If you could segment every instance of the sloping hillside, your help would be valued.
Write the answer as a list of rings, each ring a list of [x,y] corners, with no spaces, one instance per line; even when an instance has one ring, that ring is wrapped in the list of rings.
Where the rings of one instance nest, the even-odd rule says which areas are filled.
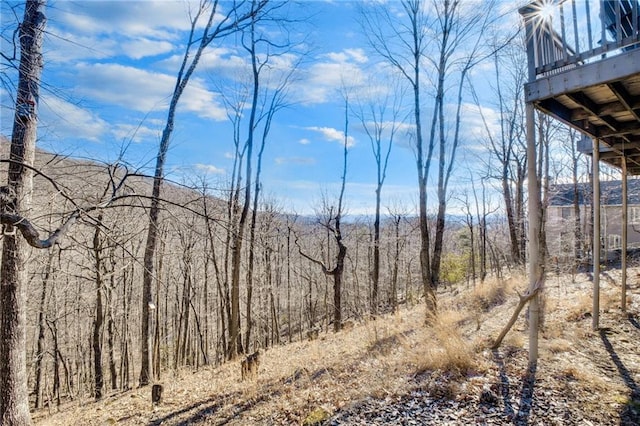
[[[640,275],[633,269],[630,282],[628,316],[620,313],[616,271],[605,272],[602,294],[602,330],[591,332],[590,305],[590,283],[586,275],[578,275],[575,284],[569,278],[549,277],[547,284],[545,331],[541,339],[541,358],[533,381],[527,379],[526,333],[524,319],[520,318],[499,350],[493,351],[487,348],[509,318],[517,301],[515,289],[524,287],[524,279],[514,279],[467,288],[463,286],[440,291],[440,322],[430,329],[422,325],[423,306],[406,307],[399,312],[336,334],[320,334],[320,339],[281,346],[263,352],[257,380],[240,381],[240,362],[231,362],[219,367],[166,375],[161,382],[164,386],[163,400],[157,407],[152,406],[149,387],[111,395],[98,402],[89,400],[75,401],[62,406],[59,413],[47,409],[34,413],[36,423],[44,425],[91,425],[270,424],[571,424],[638,424],[640,420],[640,360],[638,350],[640,300],[639,287]]]

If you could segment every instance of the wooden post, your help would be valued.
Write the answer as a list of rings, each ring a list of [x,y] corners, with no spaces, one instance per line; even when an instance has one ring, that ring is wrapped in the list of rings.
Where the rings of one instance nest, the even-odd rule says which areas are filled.
[[[599,167],[599,139],[594,137],[593,142],[592,168],[593,204],[593,254],[592,258],[593,266],[593,297],[592,320],[592,327],[595,332],[599,327],[599,304],[600,282],[600,239],[601,235],[600,212],[600,190]]]
[[[535,112],[533,103],[526,103],[526,112],[527,163],[528,182],[528,219],[529,223],[528,238],[529,261],[528,265],[529,287],[530,294],[536,294],[530,299],[529,312],[529,368],[532,369],[536,367],[538,356],[539,305],[539,293],[536,289],[538,281],[542,278],[542,269],[540,263],[540,228],[541,224],[540,193],[540,188],[537,175],[537,165],[535,139]],[[528,63],[528,78],[530,82],[536,80],[535,63],[535,49],[534,26],[539,17],[536,16],[536,12],[531,6],[520,8],[520,13],[523,17],[525,23]]]
[[[627,251],[628,237],[627,233],[628,229],[628,200],[627,169],[626,158],[623,157],[622,162],[622,219],[621,242],[621,309],[623,313],[626,312],[627,273]]]

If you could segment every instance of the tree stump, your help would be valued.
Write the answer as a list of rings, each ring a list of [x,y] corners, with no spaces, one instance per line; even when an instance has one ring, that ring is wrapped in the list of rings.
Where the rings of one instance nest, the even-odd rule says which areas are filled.
[[[152,387],[152,403],[154,406],[160,404],[162,397],[163,386],[159,384],[154,384]]]

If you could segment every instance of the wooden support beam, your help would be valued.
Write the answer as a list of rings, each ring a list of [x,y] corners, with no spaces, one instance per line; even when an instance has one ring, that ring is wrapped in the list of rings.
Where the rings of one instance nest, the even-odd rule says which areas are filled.
[[[600,113],[600,106],[593,101],[592,99],[582,92],[578,92],[574,93],[567,93],[566,96],[574,102],[578,104],[582,109],[586,111],[589,116],[598,116]]]
[[[623,143],[617,142],[609,145],[614,150],[618,150],[622,152],[626,152],[629,150],[639,150],[640,148],[640,140],[632,140],[631,142],[627,143]]]
[[[537,283],[543,278],[544,271],[539,263],[540,249],[540,227],[541,223],[540,210],[540,190],[537,177],[537,169],[535,135],[535,105],[528,101],[525,107],[526,135],[527,146],[526,150],[528,179],[528,217],[529,221],[528,234],[529,262],[528,267],[529,277],[529,288],[532,292],[537,287]],[[535,371],[537,364],[539,349],[539,310],[540,306],[538,293],[534,294],[529,306],[529,371]],[[536,14],[534,9],[522,8],[519,12],[523,15],[525,26],[525,36],[528,60],[528,80],[533,82],[536,78],[534,48],[534,26],[536,22]]]
[[[626,312],[627,275],[627,257],[628,235],[628,202],[627,167],[627,163],[623,157],[621,170],[622,178],[622,211],[621,254],[621,308],[622,312]]]
[[[551,115],[563,121],[572,126],[576,126],[571,121],[572,117],[572,113],[571,109],[565,106],[554,98],[550,98],[541,101],[537,104],[538,108]]]
[[[626,144],[632,141],[628,138],[634,134],[638,131],[638,123],[620,123],[616,121],[617,130],[612,130],[608,124],[606,129],[604,126],[598,127],[598,132],[597,136],[601,138],[618,137],[623,138]],[[604,120],[603,117],[597,117],[599,118]]]
[[[527,155],[528,189],[528,217],[529,221],[528,234],[529,263],[528,268],[530,294],[534,295],[530,301],[529,308],[529,367],[535,366],[537,362],[539,349],[538,342],[540,311],[539,295],[536,290],[539,282],[544,282],[544,273],[540,237],[542,220],[541,215],[541,192],[537,174],[538,165],[535,138],[535,117],[533,104],[529,103],[525,106],[526,118]]]
[[[605,124],[612,132],[618,133],[620,125],[615,119],[609,116],[606,116],[601,113],[599,105],[597,104],[590,98],[582,92],[578,92],[576,93],[572,93],[565,95],[570,99],[579,105],[585,111],[592,116],[596,117],[605,123]]]
[[[599,113],[603,115],[612,115],[624,112],[629,110],[621,103],[617,101],[615,102],[610,102],[598,105]],[[577,109],[572,112],[572,121],[577,121],[587,119],[591,116],[588,112],[582,109]],[[630,106],[632,110],[640,110],[640,100],[635,100]]]
[[[614,82],[608,84],[609,89],[614,93],[620,102],[634,117],[634,118],[640,122],[640,116],[639,112],[640,110],[634,109],[634,105],[637,101],[637,97],[632,96],[627,90],[621,82]]]
[[[600,160],[604,161],[609,164],[619,168],[621,168],[623,163],[625,164],[632,163],[636,166],[640,168],[640,152],[637,151],[627,152],[619,150],[611,151],[603,151],[602,146],[600,148],[599,156]]]
[[[600,282],[600,238],[601,234],[600,223],[600,189],[599,166],[599,140],[596,138],[593,139],[592,172],[593,227],[592,255],[593,271],[593,295],[592,318],[592,327],[594,331],[599,329],[599,308]]]
[[[554,98],[549,98],[536,103],[537,108],[570,126],[576,128],[592,137],[596,137],[602,139],[616,137],[627,143],[631,143],[630,135],[638,131],[638,126],[634,126],[630,124],[621,124],[611,117],[596,117],[605,122],[604,126],[585,121],[581,122],[573,120],[574,115],[572,110]],[[586,112],[592,108],[596,111],[597,107],[584,96],[577,96],[573,94],[574,98],[574,102],[582,101],[586,104],[580,106]]]
[[[599,156],[602,161],[605,161],[620,158],[621,156],[618,152],[614,152],[608,151],[610,152],[600,152],[600,154]]]

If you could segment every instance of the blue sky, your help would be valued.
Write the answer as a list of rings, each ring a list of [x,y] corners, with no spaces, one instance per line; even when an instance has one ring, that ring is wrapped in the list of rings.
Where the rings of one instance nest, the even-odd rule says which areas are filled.
[[[125,159],[136,167],[153,166],[170,96],[189,27],[188,1],[84,1],[49,1],[47,7],[48,25],[44,51],[45,63],[40,111],[39,146],[50,151],[105,161],[113,160],[125,145]],[[314,212],[324,191],[331,195],[337,193],[342,167],[342,145],[344,134],[344,102],[340,88],[350,86],[353,99],[362,99],[359,93],[366,89],[392,85],[378,82],[386,73],[368,46],[357,22],[359,3],[348,1],[305,1],[291,7],[292,16],[305,20],[295,26],[292,38],[301,41],[284,61],[294,61],[294,56],[303,50],[308,52],[290,89],[289,106],[277,114],[265,152],[262,177],[264,193],[276,199],[283,208],[301,213]],[[206,174],[212,184],[223,187],[231,171],[233,149],[231,131],[220,92],[230,93],[235,79],[246,72],[246,63],[234,37],[211,45],[180,102],[167,165],[169,179],[188,182]],[[347,177],[347,211],[352,214],[371,213],[374,203],[375,165],[369,141],[356,117],[350,116],[349,165]],[[392,151],[383,196],[383,205],[400,202],[412,211],[417,197],[415,162],[406,131],[400,131]],[[484,150],[480,142],[481,120],[469,98],[462,130],[464,140],[455,173],[465,178]],[[2,134],[10,135],[12,114],[11,95],[2,87]],[[482,64],[474,75],[483,100],[486,94],[482,89],[493,76]],[[505,1],[502,7],[507,12],[506,29],[517,23],[517,2]],[[8,8],[12,4],[3,2],[2,18],[3,38],[13,20]],[[486,106],[483,113],[491,120],[495,115],[490,106]],[[392,1],[386,5],[393,10],[399,4]],[[7,52],[8,43],[3,39],[2,51]]]

